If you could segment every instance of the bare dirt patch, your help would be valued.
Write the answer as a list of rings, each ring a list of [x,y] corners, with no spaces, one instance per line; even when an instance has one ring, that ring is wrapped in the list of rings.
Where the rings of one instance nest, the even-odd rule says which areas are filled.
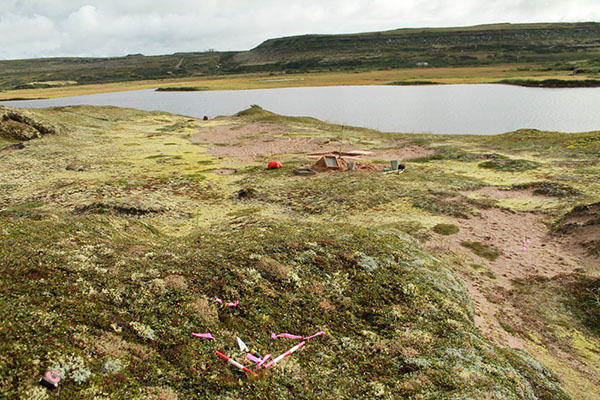
[[[512,279],[525,279],[531,276],[541,276],[550,278],[565,273],[569,273],[581,267],[586,260],[583,252],[573,250],[568,237],[554,236],[543,222],[543,216],[532,213],[517,213],[495,208],[481,210],[480,215],[467,219],[456,219],[455,224],[459,225],[460,230],[457,234],[448,236],[437,235],[428,245],[436,250],[456,252],[464,259],[463,263],[468,266],[479,266],[487,270],[485,275],[468,270],[461,273],[465,280],[476,309],[475,321],[478,328],[499,345],[522,349],[526,346],[522,339],[504,329],[499,321],[498,315],[508,316],[512,319],[519,320],[519,312],[503,300],[504,294],[513,289]],[[462,242],[477,242],[499,249],[499,256],[493,261],[478,255],[461,245]]]
[[[193,143],[207,144],[208,154],[217,157],[229,157],[244,161],[255,161],[265,156],[280,154],[312,152],[323,150],[325,139],[309,137],[281,137],[281,135],[292,132],[291,128],[284,125],[273,124],[242,123],[238,124],[225,125],[210,127],[205,131],[198,132],[190,137]],[[334,150],[332,146],[325,151]]]
[[[535,194],[533,189],[500,189],[496,187],[491,186],[487,186],[482,188],[468,193],[475,194],[495,200],[500,200],[517,198],[527,200],[541,199],[547,196]]]
[[[319,137],[314,131],[295,128],[280,124],[249,123],[243,122],[207,127],[191,136],[191,142],[207,145],[207,153],[216,157],[227,157],[243,161],[257,161],[267,156],[299,153],[332,152],[341,150],[339,143],[332,142],[326,137]],[[373,154],[369,158],[374,159],[397,160],[405,160],[427,156],[435,152],[423,146],[410,145],[394,149],[372,150]],[[342,149],[355,148],[350,144],[343,144]],[[286,134],[299,134],[305,135],[286,137]],[[311,138],[311,133],[315,134]]]
[[[237,170],[232,168],[219,168],[206,171],[212,173],[216,175],[223,176],[231,175],[237,172]]]

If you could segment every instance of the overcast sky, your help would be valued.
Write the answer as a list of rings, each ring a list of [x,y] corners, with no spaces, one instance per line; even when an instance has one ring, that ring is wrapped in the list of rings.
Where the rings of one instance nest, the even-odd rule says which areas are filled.
[[[463,26],[499,22],[565,22],[600,21],[600,0],[262,0],[54,0],[0,0],[0,59],[9,59],[64,56],[119,56],[136,53],[148,55],[193,51],[220,50],[249,50],[269,38],[311,33],[338,33],[375,31],[409,27]]]

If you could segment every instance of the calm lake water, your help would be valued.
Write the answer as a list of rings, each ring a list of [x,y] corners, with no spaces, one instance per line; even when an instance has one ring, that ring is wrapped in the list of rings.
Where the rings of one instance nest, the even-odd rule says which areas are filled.
[[[159,110],[196,117],[224,115],[230,115],[256,104],[275,113],[293,116],[310,116],[329,122],[371,128],[389,132],[456,134],[497,134],[524,128],[569,132],[579,132],[600,130],[600,88],[553,89],[531,88],[503,85],[477,85],[391,86],[350,86],[293,88],[228,91],[177,92],[156,92],[152,90],[143,90],[90,95],[45,100],[0,102],[4,105],[33,108],[72,105],[110,105],[148,110]]]

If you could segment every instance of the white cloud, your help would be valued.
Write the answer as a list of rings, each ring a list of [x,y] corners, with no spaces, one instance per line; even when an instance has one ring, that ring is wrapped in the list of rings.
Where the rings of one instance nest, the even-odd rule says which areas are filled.
[[[47,17],[39,15],[26,16],[17,14],[5,14],[0,17],[0,58],[31,58],[51,52],[59,46],[60,40],[60,35],[53,21]]]
[[[600,5],[597,0],[504,0],[485,1],[477,0],[303,0],[253,0],[180,0],[175,3],[162,0],[3,0],[0,15],[0,58],[22,58],[42,56],[111,56],[132,53],[163,54],[181,51],[201,51],[211,48],[222,50],[239,50],[253,48],[265,39],[296,34],[358,32],[385,30],[406,27],[419,27],[460,26],[499,22],[585,21],[600,20]]]

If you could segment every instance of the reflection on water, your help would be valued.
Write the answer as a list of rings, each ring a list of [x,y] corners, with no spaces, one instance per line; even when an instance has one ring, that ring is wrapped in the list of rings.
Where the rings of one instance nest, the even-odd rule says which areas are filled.
[[[311,116],[328,122],[365,127],[391,132],[424,132],[446,134],[496,134],[524,128],[569,132],[600,130],[600,113],[596,112],[600,107],[600,88],[542,89],[490,84],[484,85],[383,86],[351,86],[294,88],[230,91],[170,92],[157,92],[149,90],[110,93],[44,100],[0,102],[13,107],[43,107],[86,104],[93,105],[110,105],[148,110],[159,110],[196,117],[224,115],[230,115],[256,104],[275,113],[294,116]]]

